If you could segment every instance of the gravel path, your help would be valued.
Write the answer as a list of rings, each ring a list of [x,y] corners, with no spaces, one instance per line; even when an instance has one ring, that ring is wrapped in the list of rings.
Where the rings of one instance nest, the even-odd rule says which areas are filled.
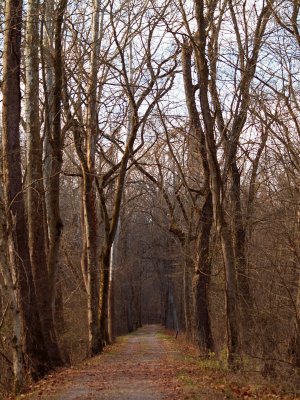
[[[221,368],[216,360],[202,357],[196,348],[187,344],[183,338],[175,339],[160,326],[150,325],[143,328],[132,334],[120,337],[116,343],[106,348],[102,354],[74,367],[65,369],[54,373],[33,385],[30,392],[17,397],[18,400],[136,400],[223,400],[228,399],[235,400],[256,399],[261,400],[300,399],[296,394],[277,392],[274,387],[270,389],[266,383],[260,385],[252,384],[250,375],[244,377],[240,374],[234,374]],[[9,400],[15,399],[10,395]]]
[[[82,366],[65,370],[51,376],[46,380],[41,382],[32,394],[24,399],[57,400],[84,400],[88,399],[115,400],[171,400],[184,398],[180,395],[181,390],[172,366],[172,359],[175,353],[169,347],[162,333],[162,328],[155,325],[149,325],[132,334],[127,336],[119,343],[111,347],[101,355],[90,360]]]

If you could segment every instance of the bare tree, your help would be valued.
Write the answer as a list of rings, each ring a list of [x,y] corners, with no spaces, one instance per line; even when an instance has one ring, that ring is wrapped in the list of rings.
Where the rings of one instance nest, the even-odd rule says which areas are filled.
[[[61,127],[63,72],[63,25],[64,15],[68,2],[67,0],[60,0],[55,11],[54,36],[53,63],[49,68],[53,68],[53,87],[49,90],[53,90],[51,98],[52,102],[47,104],[51,119],[46,138],[49,141],[45,145],[48,167],[46,179],[47,179],[46,194],[47,218],[49,242],[47,267],[49,274],[50,295],[54,306],[56,279],[57,275],[58,257],[63,226],[62,220],[60,216],[60,176],[63,160],[62,156],[63,140],[63,135]],[[50,117],[47,114],[46,119]]]
[[[50,289],[48,272],[47,268],[46,245],[44,227],[45,210],[44,195],[42,161],[42,143],[40,135],[39,104],[39,42],[37,39],[39,35],[39,1],[33,0],[28,2],[26,28],[26,45],[25,58],[26,80],[26,108],[25,112],[27,137],[27,175],[28,195],[27,199],[28,215],[29,247],[37,303],[43,334],[45,344],[52,367],[56,367],[63,364],[58,346],[54,324],[52,308],[52,298]]]
[[[254,39],[252,49],[245,50],[241,41],[241,37],[236,20],[236,12],[234,4],[230,1],[207,3],[202,1],[194,3],[195,9],[195,19],[197,26],[197,33],[193,35],[184,9],[181,3],[181,9],[186,30],[193,48],[198,77],[199,99],[203,122],[203,127],[210,180],[210,187],[212,196],[214,220],[221,244],[225,269],[226,286],[225,284],[226,298],[227,322],[229,363],[234,367],[237,361],[236,357],[240,351],[240,330],[238,322],[238,314],[236,276],[236,269],[240,278],[244,283],[241,292],[249,299],[248,281],[241,279],[247,276],[245,272],[245,259],[244,255],[245,237],[241,214],[240,189],[240,174],[236,163],[239,140],[241,133],[246,121],[249,104],[250,85],[253,81],[262,40],[271,12],[269,5],[264,6],[258,15],[256,25],[253,34]],[[227,123],[221,107],[222,101],[219,95],[217,83],[218,76],[217,65],[218,58],[219,36],[224,16],[224,12],[228,5],[232,22],[237,39],[241,73],[238,87],[233,99],[234,105],[233,113]],[[233,237],[231,233],[230,224],[226,217],[226,184],[228,177],[230,182],[231,204],[233,216]],[[224,150],[224,163],[221,167],[218,155],[218,143],[216,139],[216,132],[217,128]]]
[[[24,339],[24,350],[29,370],[33,377],[37,378],[44,375],[49,369],[49,361],[41,328],[35,293],[28,244],[28,232],[25,217],[25,213],[22,182],[20,143],[20,107],[21,103],[20,90],[21,35],[22,19],[22,1],[7,1],[5,10],[6,24],[4,47],[3,80],[2,130],[4,201],[7,219],[8,229],[9,262],[12,275],[17,286],[23,328],[22,335]],[[23,384],[22,377],[16,365],[16,391],[21,390]],[[17,342],[21,337],[16,337]]]

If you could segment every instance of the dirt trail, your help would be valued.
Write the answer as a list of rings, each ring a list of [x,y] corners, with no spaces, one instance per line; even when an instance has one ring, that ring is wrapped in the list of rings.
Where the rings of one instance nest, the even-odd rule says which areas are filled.
[[[143,328],[132,334],[119,338],[116,344],[107,347],[104,353],[77,366],[56,372],[34,385],[29,393],[22,395],[17,399],[28,400],[152,400],[214,400],[229,399],[233,400],[246,399],[273,400],[284,399],[300,399],[297,395],[285,394],[263,384],[259,386],[250,382],[249,377],[233,374],[221,368],[217,360],[201,357],[195,347],[187,345],[184,340],[175,338],[165,332],[161,326],[151,325]]]
[[[149,325],[132,334],[127,336],[103,354],[90,360],[82,366],[63,371],[59,374],[55,374],[39,385],[31,395],[24,398],[47,400],[103,399],[118,400],[143,400],[180,399],[184,398],[172,364],[176,352],[168,347],[168,341],[164,339],[161,326]]]

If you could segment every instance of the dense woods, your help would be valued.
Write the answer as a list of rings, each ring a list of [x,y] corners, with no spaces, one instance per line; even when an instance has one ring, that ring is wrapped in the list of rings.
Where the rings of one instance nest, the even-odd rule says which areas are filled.
[[[0,3],[0,108],[1,112],[0,271],[0,393],[9,390],[19,392],[32,380],[36,380],[57,368],[100,353],[119,334],[132,331],[146,323],[161,323],[171,329],[182,332],[209,357],[216,357],[234,371],[253,370],[268,378],[278,377],[298,382],[300,367],[300,88],[299,84],[300,46],[300,3],[296,0],[195,0],[191,2],[146,0],[89,0],[6,0]]]

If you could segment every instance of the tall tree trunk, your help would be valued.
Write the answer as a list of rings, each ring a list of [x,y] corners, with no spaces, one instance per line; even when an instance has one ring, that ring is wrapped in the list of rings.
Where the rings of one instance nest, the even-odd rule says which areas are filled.
[[[209,193],[206,198],[201,212],[200,223],[200,231],[198,249],[198,261],[193,280],[193,300],[194,308],[193,329],[194,333],[193,335],[200,348],[206,351],[214,351],[214,343],[211,328],[210,317],[208,305],[208,290],[211,272],[211,259],[209,246],[211,229],[213,221],[212,198],[211,193]]]
[[[242,329],[243,345],[246,350],[250,346],[252,341],[251,336],[251,328],[253,325],[253,304],[247,267],[246,248],[246,228],[242,213],[240,181],[240,173],[236,164],[236,161],[233,161],[230,170],[230,197],[232,210],[233,224],[233,233],[234,255],[236,266],[237,292],[238,304],[240,313],[240,317]]]
[[[207,150],[205,146],[205,135],[201,125],[195,99],[195,92],[192,80],[191,65],[192,48],[188,43],[184,43],[182,50],[182,57],[183,73],[186,101],[191,128],[191,135],[197,138],[198,145],[196,149],[189,149],[196,151],[199,155],[201,164],[198,167],[198,171],[203,174],[205,198],[200,209],[200,232],[198,240],[198,260],[193,279],[193,335],[200,348],[206,351],[213,350],[213,341],[210,323],[210,318],[208,306],[208,295],[207,291],[210,279],[211,270],[210,253],[209,249],[211,228],[213,221],[213,210],[212,197],[209,185],[209,180],[210,172],[207,157]]]
[[[102,350],[100,326],[99,325],[99,264],[97,248],[98,243],[97,214],[95,176],[95,161],[96,143],[98,135],[98,116],[97,99],[98,87],[97,82],[100,46],[99,36],[100,18],[100,0],[93,0],[93,10],[92,33],[93,37],[91,57],[91,73],[89,79],[88,116],[88,123],[86,146],[88,174],[86,178],[88,181],[88,197],[85,197],[86,226],[85,227],[87,236],[86,240],[87,244],[88,285],[89,292],[91,292],[89,308],[90,315],[89,322],[93,327],[90,337],[91,349],[93,354],[97,354]]]
[[[51,212],[51,176],[52,172],[51,151],[52,123],[54,118],[53,114],[54,94],[54,74],[53,55],[55,51],[54,48],[54,22],[55,19],[54,2],[45,1],[43,7],[41,37],[41,44],[40,48],[42,69],[43,83],[44,109],[44,127],[43,150],[43,179],[45,195],[45,212],[46,216],[44,228],[47,254],[49,249],[49,230],[48,221],[50,217],[49,213]]]
[[[39,33],[39,0],[29,0],[27,9],[25,65],[26,73],[26,89],[25,93],[26,101],[27,157],[27,175],[28,195],[27,200],[28,214],[27,212],[29,235],[29,247],[37,304],[41,322],[45,345],[48,352],[52,367],[56,367],[63,364],[58,345],[54,325],[51,297],[49,286],[44,231],[44,196],[42,162],[42,142],[40,136],[39,105],[39,41],[37,40]]]
[[[82,247],[80,265],[81,263],[81,270],[84,284],[86,291],[87,293],[88,291],[88,270],[87,249],[87,236],[86,232],[85,213],[85,205],[84,196],[85,190],[84,185],[82,185],[81,202],[81,221],[82,243]]]
[[[90,354],[93,355],[97,354],[102,351],[102,343],[99,322],[99,267],[97,247],[98,240],[97,229],[97,223],[96,200],[94,188],[94,179],[87,173],[85,173],[84,180],[84,214],[87,251],[86,250],[87,258],[87,272],[88,304],[89,341]]]
[[[101,285],[99,285],[100,265],[98,258],[98,223],[95,178],[96,176],[95,165],[96,143],[98,135],[97,82],[100,44],[99,37],[100,9],[100,0],[93,0],[92,43],[91,60],[90,58],[91,70],[89,80],[89,85],[87,115],[87,125],[85,145],[86,149],[86,154],[84,153],[82,139],[82,134],[79,127],[75,127],[74,134],[75,145],[78,156],[80,160],[83,179],[82,201],[83,219],[82,229],[83,239],[83,249],[81,263],[82,268],[87,291],[88,313],[89,347],[89,353],[91,356],[97,354],[102,351],[102,342],[99,317],[99,292]]]
[[[63,58],[62,51],[62,36],[63,20],[68,0],[60,0],[56,11],[55,20],[55,28],[54,39],[55,43],[54,54],[54,79],[52,112],[51,113],[52,119],[50,122],[50,136],[49,141],[46,145],[49,150],[49,159],[47,160],[50,164],[50,172],[48,192],[47,210],[49,237],[49,245],[47,266],[49,275],[49,280],[50,294],[52,302],[52,308],[54,313],[55,301],[55,286],[57,277],[58,263],[58,258],[63,224],[60,215],[60,176],[63,159],[62,154],[63,141],[61,125],[62,79]]]
[[[228,362],[231,368],[235,369],[239,367],[237,357],[240,351],[239,332],[238,320],[236,283],[234,254],[230,230],[225,219],[221,194],[224,188],[222,182],[220,168],[217,158],[217,152],[214,131],[214,119],[211,113],[209,99],[209,71],[206,56],[206,43],[207,39],[205,26],[206,24],[204,14],[204,1],[195,1],[195,6],[198,29],[197,45],[194,49],[199,80],[199,87],[200,105],[204,121],[205,141],[210,177],[210,185],[212,196],[214,221],[220,238],[224,263],[225,281],[226,306]]]
[[[109,279],[109,288],[108,311],[108,334],[112,341],[114,341],[115,337],[115,330],[114,325],[115,319],[115,315],[114,292],[114,284],[115,270],[115,266],[117,259],[117,248],[119,240],[120,230],[120,222],[119,220],[118,228],[116,234],[115,239],[111,248],[110,260]]]
[[[21,40],[22,0],[7,0],[5,14],[6,25],[4,41],[3,74],[3,94],[2,117],[3,129],[2,134],[3,166],[4,200],[7,212],[9,231],[10,263],[16,278],[20,309],[25,340],[25,353],[29,371],[33,378],[41,377],[48,371],[49,365],[48,355],[46,350],[38,312],[30,260],[28,244],[28,234],[25,216],[22,181],[19,126],[20,122],[20,105],[21,101],[20,84],[20,71],[21,55],[20,48]]]
[[[82,148],[82,137],[79,126],[75,126],[74,131],[74,140],[77,153],[80,160],[83,179],[82,199],[83,215],[83,240],[86,245],[84,257],[85,257],[84,274],[86,271],[86,283],[88,310],[89,353],[92,356],[102,351],[102,344],[99,319],[99,275],[100,275],[97,249],[98,239],[96,200],[95,187],[95,174],[90,171],[87,159]]]
[[[247,263],[245,251],[246,241],[246,232],[243,220],[242,211],[241,200],[240,177],[240,173],[236,164],[236,162],[232,162],[231,171],[230,175],[231,179],[231,188],[230,192],[233,211],[233,220],[234,242],[234,251],[237,268],[237,274],[238,292],[241,308],[246,312],[251,312],[252,306],[252,298],[250,290],[249,279],[247,271]]]
[[[111,249],[111,245],[108,249],[105,245],[104,247],[101,256],[102,283],[101,304],[100,322],[101,332],[102,339],[105,345],[111,343],[112,339],[110,336],[109,327],[109,295],[110,273],[110,265]]]
[[[14,391],[17,395],[22,390],[25,384],[25,372],[23,348],[22,328],[22,321],[19,302],[16,277],[9,265],[8,246],[8,229],[6,219],[6,212],[1,198],[0,205],[0,271],[3,278],[7,294],[7,298],[9,299],[12,316],[13,332],[11,341],[12,343],[13,365],[14,381]]]
[[[225,221],[223,216],[217,227],[217,230],[221,237],[221,241],[225,271],[225,288],[227,333],[228,363],[232,369],[237,369],[241,366],[239,360],[240,346],[239,328],[238,319],[237,294],[236,284],[235,263],[233,249],[231,241],[231,233],[226,222]]]
[[[191,300],[191,271],[193,263],[193,260],[190,254],[190,243],[188,239],[184,247],[184,255],[183,278],[183,300],[184,312],[185,326],[185,330],[187,337],[190,337],[192,333],[192,323]]]

